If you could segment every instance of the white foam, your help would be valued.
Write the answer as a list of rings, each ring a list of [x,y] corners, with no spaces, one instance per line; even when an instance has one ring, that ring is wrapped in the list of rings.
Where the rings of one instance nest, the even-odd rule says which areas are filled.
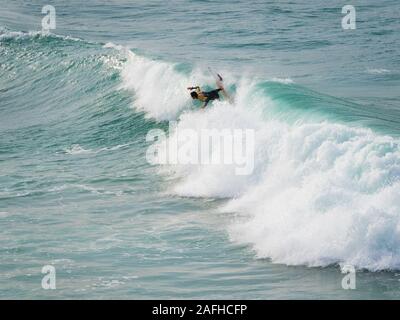
[[[291,84],[295,82],[290,78],[276,78],[276,77],[271,80],[274,82],[276,82],[284,84]]]
[[[201,197],[227,197],[233,199],[221,210],[239,215],[229,227],[229,234],[233,241],[250,244],[259,258],[270,258],[275,262],[293,265],[325,266],[336,263],[344,263],[371,270],[400,269],[400,160],[399,141],[391,137],[375,134],[371,130],[330,123],[296,123],[292,125],[271,119],[263,119],[259,104],[266,108],[273,103],[265,97],[250,96],[251,88],[245,85],[238,90],[237,104],[233,107],[222,103],[215,103],[214,108],[182,115],[178,127],[199,128],[254,128],[256,132],[255,170],[251,176],[237,176],[230,166],[174,166],[173,171],[181,177],[171,191],[179,195]]]
[[[192,102],[188,93],[187,87],[193,85],[209,83],[211,79],[198,69],[188,76],[175,71],[176,65],[164,62],[152,60],[135,54],[129,50],[127,57],[128,60],[122,71],[122,75],[123,81],[122,88],[130,90],[134,93],[135,100],[133,107],[146,113],[146,116],[160,120],[171,120],[176,119],[177,115],[185,108],[190,107]]]
[[[303,264],[313,266],[323,266],[333,263],[345,263],[372,270],[400,267],[400,198],[396,195],[400,194],[400,154],[395,141],[389,137],[380,137],[365,129],[352,129],[342,125],[324,124],[310,124],[286,128],[280,138],[269,140],[266,153],[269,157],[269,163],[259,183],[251,186],[242,196],[229,202],[223,210],[245,214],[246,219],[240,218],[229,228],[232,240],[251,244],[259,257],[267,257],[276,262],[291,264]]]
[[[74,144],[69,148],[65,149],[65,153],[72,155],[83,154],[87,154],[92,152],[92,150],[88,149],[90,150],[85,149],[78,144]]]
[[[372,69],[367,69],[367,73],[372,74],[383,74],[390,73],[391,71],[387,69],[381,68],[370,68]]]
[[[250,176],[237,176],[230,166],[187,165],[174,166],[172,171],[180,177],[179,182],[171,188],[171,192],[183,196],[232,198],[221,210],[238,215],[228,228],[231,240],[251,245],[258,257],[269,258],[276,262],[292,265],[324,266],[336,263],[344,263],[371,270],[400,269],[400,162],[399,141],[387,136],[380,136],[367,129],[355,128],[329,123],[309,123],[290,125],[277,121],[267,121],[239,106],[234,107],[222,104],[203,112],[182,115],[178,127],[199,128],[242,128],[252,126],[256,131],[255,171]]]
[[[0,34],[0,41],[2,40],[17,39],[22,38],[26,38],[38,36],[42,35],[42,32],[40,31],[32,31],[26,32],[14,31],[2,30]]]
[[[190,128],[196,130],[205,128],[218,129],[253,128],[256,133],[256,147],[254,172],[248,176],[238,176],[232,167],[225,165],[176,165],[160,169],[179,178],[169,191],[180,196],[231,198],[221,210],[235,216],[228,229],[231,240],[251,245],[258,257],[273,259],[271,261],[293,265],[325,266],[336,263],[344,263],[371,270],[400,269],[400,141],[392,137],[379,135],[367,129],[326,122],[320,123],[299,122],[290,124],[274,118],[273,113],[265,112],[275,105],[265,94],[258,96],[252,81],[238,80],[234,106],[216,100],[212,107],[200,110],[181,112],[185,105],[187,93],[184,88],[188,85],[189,79],[175,71],[172,65],[132,55],[128,64],[123,70],[124,86],[134,89],[137,105],[149,116],[160,120],[175,119],[180,113],[178,129]],[[171,132],[171,140],[175,132]]]
[[[124,192],[124,190],[117,190],[113,191],[98,187],[96,188],[92,186],[81,184],[65,184],[57,186],[51,188],[46,191],[49,192],[59,192],[70,189],[78,189],[86,191],[94,194],[105,195],[122,196]]]
[[[82,147],[78,144],[75,144],[68,148],[67,148],[64,150],[66,154],[74,155],[85,154],[95,154],[106,151],[113,151],[118,150],[125,147],[129,145],[130,144],[122,144],[110,147],[104,147],[97,150],[87,149],[86,149]]]
[[[125,47],[121,45],[115,44],[111,42],[107,42],[107,43],[103,45],[103,48],[109,48],[121,51],[127,50],[126,47]]]
[[[38,37],[50,37],[74,41],[84,41],[81,39],[70,36],[68,36],[58,35],[50,32],[36,31],[29,31],[25,32],[21,31],[11,31],[7,29],[2,29],[4,30],[0,30],[0,41],[4,40],[17,39],[22,39]]]

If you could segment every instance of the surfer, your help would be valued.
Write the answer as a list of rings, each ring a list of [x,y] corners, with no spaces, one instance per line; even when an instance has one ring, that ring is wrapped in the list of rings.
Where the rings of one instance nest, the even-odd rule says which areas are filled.
[[[217,75],[217,79],[216,83],[218,88],[211,91],[203,92],[199,86],[191,87],[189,87],[186,89],[191,90],[190,94],[193,100],[199,100],[203,102],[204,102],[201,108],[205,108],[211,100],[220,100],[220,97],[219,92],[222,92],[226,99],[231,102],[231,100],[222,83],[223,79],[222,78],[218,73]]]

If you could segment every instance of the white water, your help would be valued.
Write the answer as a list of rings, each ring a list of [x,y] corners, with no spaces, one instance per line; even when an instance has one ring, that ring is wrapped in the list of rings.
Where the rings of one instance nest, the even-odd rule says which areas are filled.
[[[236,102],[233,106],[223,102],[214,102],[213,106],[202,110],[191,110],[186,86],[192,85],[194,80],[199,83],[210,82],[210,77],[197,70],[187,77],[175,71],[174,66],[164,62],[154,61],[132,54],[122,71],[124,87],[133,91],[135,96],[135,107],[158,120],[179,119],[178,129],[190,128],[199,131],[204,128],[222,129],[253,128],[256,132],[255,167],[253,174],[246,176],[236,176],[231,166],[189,165],[178,165],[166,168],[181,179],[169,192],[182,196],[203,197],[220,197],[230,199],[221,210],[232,214],[232,222],[228,229],[232,241],[249,244],[260,258],[269,258],[275,262],[295,265],[324,266],[335,263],[350,264],[371,270],[400,269],[400,161],[399,142],[392,137],[379,135],[368,129],[326,122],[298,122],[292,125],[265,115],[265,111],[272,107],[273,103],[268,96],[257,94],[251,81],[245,79],[237,80]]]

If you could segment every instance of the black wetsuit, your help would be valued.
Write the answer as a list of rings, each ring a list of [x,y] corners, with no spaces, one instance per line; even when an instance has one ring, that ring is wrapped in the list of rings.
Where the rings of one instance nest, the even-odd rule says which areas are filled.
[[[218,99],[219,101],[220,97],[218,92],[222,90],[223,89],[219,88],[208,92],[203,92],[203,94],[206,98],[205,102],[204,107],[209,103],[209,101]]]

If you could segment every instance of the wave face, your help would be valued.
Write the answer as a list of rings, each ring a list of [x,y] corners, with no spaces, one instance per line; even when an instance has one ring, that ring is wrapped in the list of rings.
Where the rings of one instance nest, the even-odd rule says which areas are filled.
[[[166,193],[184,197],[207,198],[221,198],[226,200],[219,210],[233,214],[228,229],[232,241],[251,245],[259,258],[269,258],[274,262],[292,265],[325,266],[333,264],[350,264],[371,270],[400,269],[400,155],[397,134],[398,123],[389,123],[384,119],[374,120],[363,106],[308,90],[287,79],[262,79],[234,74],[226,70],[219,70],[226,78],[226,85],[235,95],[234,106],[221,101],[204,110],[196,109],[188,97],[186,85],[203,84],[211,88],[214,82],[208,73],[196,66],[173,64],[139,55],[125,48],[111,44],[102,45],[50,35],[14,33],[4,33],[0,36],[2,55],[2,65],[8,65],[7,81],[2,81],[2,90],[6,92],[0,110],[8,117],[2,129],[3,133],[15,133],[25,137],[36,133],[39,142],[36,150],[52,150],[68,156],[81,156],[96,154],[106,158],[112,151],[117,160],[122,154],[133,156],[138,170],[151,167],[143,162],[146,146],[144,138],[149,129],[164,126],[167,120],[178,120],[178,129],[254,129],[256,134],[255,168],[251,175],[237,176],[231,166],[177,165],[158,168],[173,178]],[[35,93],[43,93],[43,99],[29,105],[30,97],[23,94],[32,89],[24,86],[24,82],[36,85]],[[5,154],[15,147],[24,153],[23,146],[4,143],[1,152]],[[13,65],[3,59],[11,55],[15,57]],[[3,111],[12,105],[17,106],[8,114]],[[22,73],[27,65],[35,71]],[[132,114],[122,108],[130,104]],[[22,96],[27,100],[16,103],[17,98]],[[16,53],[21,46],[26,48],[25,52]],[[48,190],[61,190],[50,184]],[[20,86],[6,85],[21,81]],[[13,196],[8,185],[7,197]],[[34,64],[40,56],[42,63]],[[17,74],[24,75],[24,79],[18,79]],[[168,133],[171,140],[174,135],[173,131]],[[27,119],[17,122],[10,119]],[[47,134],[40,131],[44,126]],[[69,105],[68,111],[61,107]]]

